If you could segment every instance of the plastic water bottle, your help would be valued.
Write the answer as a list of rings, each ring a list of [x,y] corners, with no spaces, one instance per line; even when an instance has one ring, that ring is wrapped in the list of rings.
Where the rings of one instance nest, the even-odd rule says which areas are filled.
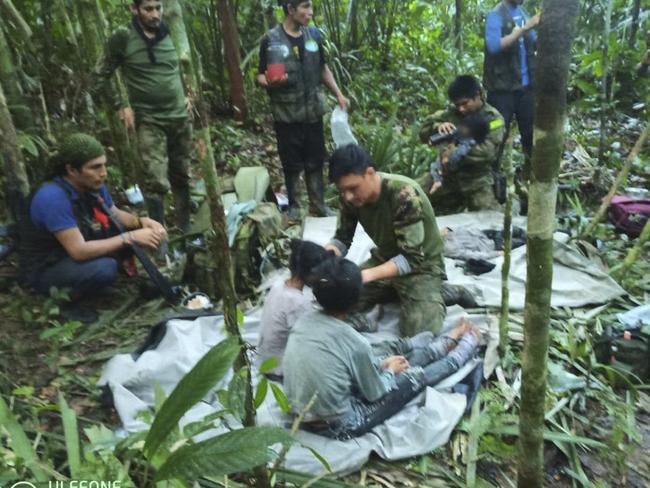
[[[331,120],[331,128],[332,138],[337,148],[350,144],[358,144],[358,143],[351,130],[348,119],[348,113],[339,106],[337,106],[332,113]]]

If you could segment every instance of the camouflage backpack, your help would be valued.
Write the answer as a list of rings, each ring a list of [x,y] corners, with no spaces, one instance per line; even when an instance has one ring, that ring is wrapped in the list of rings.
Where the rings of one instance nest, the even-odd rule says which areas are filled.
[[[260,268],[262,263],[262,255],[267,246],[272,245],[282,233],[282,218],[276,203],[259,203],[255,209],[248,214],[244,218],[237,232],[232,249],[236,289],[241,298],[253,295],[261,280]]]

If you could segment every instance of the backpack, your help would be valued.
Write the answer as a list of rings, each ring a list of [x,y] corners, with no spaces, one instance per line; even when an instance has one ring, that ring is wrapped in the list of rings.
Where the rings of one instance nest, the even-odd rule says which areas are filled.
[[[650,200],[641,200],[619,195],[615,195],[612,199],[608,212],[610,222],[619,230],[634,238],[639,236],[645,224],[650,216]]]
[[[239,297],[247,297],[253,295],[256,289],[260,285],[261,277],[262,254],[266,247],[276,242],[282,231],[282,217],[276,203],[260,203],[256,208],[246,215],[237,232],[232,250],[235,278],[235,286]]]
[[[650,379],[650,326],[622,330],[608,325],[603,335],[598,338],[594,344],[594,351],[599,362],[611,366],[621,372],[634,375],[647,383]],[[631,378],[634,383],[635,378]]]

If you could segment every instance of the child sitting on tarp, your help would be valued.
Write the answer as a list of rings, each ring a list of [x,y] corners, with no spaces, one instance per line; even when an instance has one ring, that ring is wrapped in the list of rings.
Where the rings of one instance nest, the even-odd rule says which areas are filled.
[[[283,362],[285,391],[295,413],[301,413],[313,399],[314,403],[307,412],[301,427],[324,436],[340,439],[352,438],[363,434],[395,414],[428,385],[434,385],[455,372],[473,356],[481,335],[477,328],[463,321],[451,332],[434,340],[431,335],[427,344],[419,344],[417,357],[394,356],[382,357],[375,354],[369,342],[345,320],[358,302],[362,286],[361,272],[353,262],[339,258],[333,258],[325,261],[312,272],[312,291],[323,309],[311,311],[300,317],[291,330]]]
[[[328,257],[333,257],[334,254],[326,250],[321,246],[312,242],[295,239],[290,242],[291,253],[289,263],[289,267],[291,275],[288,280],[281,280],[274,284],[265,300],[261,318],[261,327],[260,342],[258,348],[260,363],[274,357],[278,359],[278,366],[272,369],[268,375],[272,380],[280,381],[282,376],[282,361],[289,333],[298,318],[308,310],[312,303],[313,296],[304,289],[308,286],[312,270]]]

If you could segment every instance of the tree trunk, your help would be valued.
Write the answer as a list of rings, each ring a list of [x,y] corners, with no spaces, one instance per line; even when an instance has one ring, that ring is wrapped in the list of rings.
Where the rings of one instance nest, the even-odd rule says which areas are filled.
[[[641,8],[641,0],[634,0],[632,18],[630,32],[629,36],[628,45],[630,49],[634,49],[639,26],[639,20]]]
[[[221,263],[215,277],[222,296],[224,319],[227,332],[240,340],[241,350],[235,365],[236,371],[246,367],[247,377],[244,426],[253,426],[257,423],[253,396],[251,367],[247,353],[247,348],[239,329],[237,307],[238,301],[235,289],[233,268],[227,234],[224,210],[214,156],[210,130],[210,118],[206,102],[202,97],[202,92],[196,84],[201,77],[192,66],[192,57],[190,51],[190,44],[184,24],[180,0],[165,0],[164,5],[168,23],[182,66],[187,72],[186,79],[192,91],[197,94],[198,126],[195,135],[197,147],[197,154],[201,163],[202,175],[205,183],[210,211],[213,235],[208,236],[209,248],[215,263]],[[265,465],[255,468],[254,472],[257,479],[257,487],[270,487],[269,474]]]
[[[611,20],[614,0],[607,0],[606,9],[605,13],[603,38],[602,59],[601,96],[600,129],[600,135],[598,161],[602,166],[605,162],[605,154],[607,146],[607,129],[609,122],[608,117],[610,105],[610,99],[608,87],[610,72],[609,39],[611,32]]]
[[[619,267],[612,270],[612,275],[619,279],[624,278],[627,272],[635,263],[644,246],[650,239],[650,219],[648,219],[634,245],[629,251],[623,262]]]
[[[503,243],[504,257],[502,267],[501,307],[499,327],[500,333],[499,348],[502,355],[504,355],[508,347],[509,298],[509,280],[511,261],[512,239],[512,209],[514,194],[514,172],[512,164],[512,138],[508,136],[503,153],[502,165],[506,180],[506,200],[504,212]]]
[[[7,104],[12,114],[15,127],[20,130],[28,130],[34,128],[34,119],[30,107],[25,99],[23,90],[18,76],[18,72],[14,63],[14,57],[2,28],[4,23],[0,20],[0,83],[3,87]]]
[[[0,84],[0,158],[4,164],[4,172],[6,180],[6,197],[11,216],[15,222],[19,221],[21,217],[26,198],[30,191],[28,178],[23,159],[18,144],[16,130],[8,108],[5,96]]]
[[[218,0],[218,11],[223,37],[225,58],[229,75],[231,100],[233,107],[235,120],[240,121],[244,121],[247,117],[246,98],[244,81],[240,66],[239,39],[236,22],[229,0]]]
[[[539,48],[537,57],[538,77],[535,86],[535,137],[530,180],[527,249],[527,276],[524,321],[524,347],[522,355],[522,388],[519,429],[518,487],[523,488],[541,488],[543,484],[543,436],[545,405],[545,397],[547,389],[547,359],[549,340],[550,307],[553,257],[552,253],[557,193],[557,180],[564,143],[564,126],[566,114],[566,96],[572,45],[579,8],[579,0],[544,0],[539,31]]]
[[[359,46],[359,32],[358,28],[359,6],[358,0],[349,0],[348,12],[346,21],[347,27],[347,38],[346,43],[349,50],[356,50]]]
[[[627,181],[627,178],[632,165],[636,160],[650,134],[650,120],[647,121],[645,129],[640,135],[634,147],[626,159],[625,163],[611,187],[594,217],[579,238],[584,239],[590,236],[593,232],[598,224],[604,217],[611,203],[612,199],[622,184]]]
[[[104,26],[100,26],[97,11],[96,0],[77,0],[77,5],[81,30],[84,43],[84,55],[82,59],[86,62],[87,73],[94,66],[102,54],[104,46]]]
[[[15,27],[17,31],[24,40],[29,40],[32,36],[32,31],[31,29],[20,13],[13,4],[11,0],[0,0],[0,9],[3,13],[3,17],[9,20]]]
[[[457,50],[461,53],[463,48],[462,25],[463,0],[455,0],[455,17],[454,32]]]
[[[225,69],[225,64],[223,56],[223,38],[221,32],[221,28],[218,19],[218,8],[216,4],[217,0],[210,0],[211,12],[209,25],[212,26],[211,32],[213,39],[213,51],[216,75],[220,91],[221,101],[224,107],[227,105],[227,95],[226,82],[224,73]]]
[[[67,36],[67,39],[74,48],[77,55],[80,56],[80,52],[76,34],[74,26],[64,2],[64,0],[55,0],[56,10],[63,22]]]

